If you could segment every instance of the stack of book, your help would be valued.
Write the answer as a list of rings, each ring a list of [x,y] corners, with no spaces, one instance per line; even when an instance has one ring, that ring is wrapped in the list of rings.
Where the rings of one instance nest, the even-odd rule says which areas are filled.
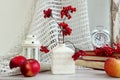
[[[83,56],[83,57],[77,60],[76,61],[76,65],[78,66],[82,66],[96,69],[100,69],[103,70],[104,68],[104,64],[107,59],[112,57],[117,58],[119,58],[120,56],[120,54],[116,54],[118,53],[112,55],[111,57],[98,56],[92,51],[86,51],[87,56]]]

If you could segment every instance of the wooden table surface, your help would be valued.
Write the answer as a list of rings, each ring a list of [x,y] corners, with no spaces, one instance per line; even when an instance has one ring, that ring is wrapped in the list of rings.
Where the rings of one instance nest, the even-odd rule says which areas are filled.
[[[54,75],[49,71],[40,73],[34,77],[24,77],[23,75],[9,76],[0,76],[0,80],[120,80],[120,78],[116,78],[110,77],[105,73],[105,71],[98,70],[86,69],[79,69],[75,71],[77,72],[76,73],[71,75]]]

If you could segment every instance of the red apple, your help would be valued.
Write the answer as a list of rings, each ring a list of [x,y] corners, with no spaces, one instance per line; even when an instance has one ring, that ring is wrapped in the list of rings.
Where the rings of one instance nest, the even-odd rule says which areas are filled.
[[[108,58],[110,59],[107,59],[104,65],[105,72],[110,76],[115,77],[120,77],[120,60],[118,59],[112,58]]]
[[[26,77],[30,77],[34,76],[38,73],[40,72],[40,65],[38,61],[34,59],[29,59],[23,63],[20,69],[22,74]]]
[[[15,56],[15,57],[11,59],[9,65],[11,69],[16,67],[20,67],[25,60],[26,62],[26,58],[23,56]]]

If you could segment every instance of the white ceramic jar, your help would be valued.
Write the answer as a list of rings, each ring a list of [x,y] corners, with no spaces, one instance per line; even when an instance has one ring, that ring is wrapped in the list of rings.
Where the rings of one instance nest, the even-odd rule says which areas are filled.
[[[53,74],[71,74],[75,73],[75,62],[72,58],[72,56],[74,53],[75,52],[71,49],[65,46],[67,45],[64,44],[59,44],[57,47],[52,50],[52,59],[51,70]]]

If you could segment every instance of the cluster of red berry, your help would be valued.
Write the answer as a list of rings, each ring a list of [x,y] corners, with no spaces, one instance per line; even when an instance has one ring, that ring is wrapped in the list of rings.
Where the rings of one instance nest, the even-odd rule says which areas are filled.
[[[120,53],[120,43],[114,43],[113,47],[112,47],[108,45],[102,46],[104,47],[96,48],[94,51],[97,56],[112,56],[113,53]]]
[[[44,12],[44,18],[48,18],[52,16],[52,9],[48,8],[50,9],[42,11]]]
[[[66,7],[63,7],[62,11],[61,9],[61,17],[62,19],[65,15],[69,20],[72,16],[70,15],[70,11],[71,13],[76,12],[76,8],[74,8],[70,5]]]
[[[63,22],[59,23],[59,25],[62,30],[63,37],[65,35],[66,36],[71,34],[72,30],[68,25],[69,24],[64,23],[66,22]]]
[[[94,51],[97,56],[111,56],[113,53],[113,48],[111,46],[107,45],[103,46],[105,47],[96,48]]]
[[[78,52],[77,50],[73,56],[72,55],[73,60],[76,60],[80,58],[81,57],[86,55],[86,52],[82,50],[78,50]]]

